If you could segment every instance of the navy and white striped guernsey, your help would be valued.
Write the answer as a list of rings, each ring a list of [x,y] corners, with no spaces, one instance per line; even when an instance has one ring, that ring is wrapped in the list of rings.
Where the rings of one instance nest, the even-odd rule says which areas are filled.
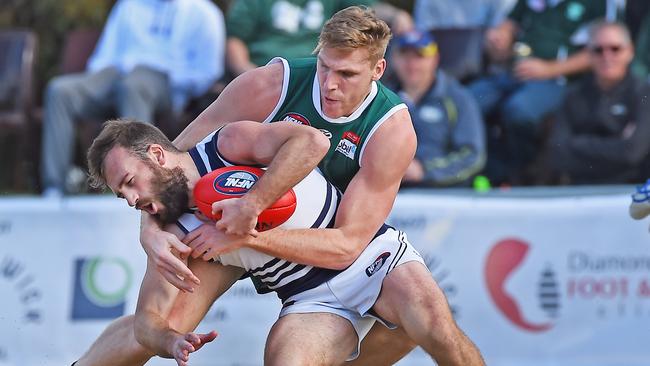
[[[294,263],[281,259],[247,248],[242,248],[220,256],[216,260],[225,265],[233,265],[246,269],[256,287],[258,293],[265,293],[275,291],[282,301],[296,294],[313,288],[329,280],[340,271],[315,267]],[[328,183],[318,170],[314,170],[293,188],[296,195],[297,203],[296,210],[289,220],[279,227],[283,228],[322,228],[333,227],[337,208],[342,194],[332,184]],[[237,165],[228,161],[219,154],[217,146],[218,130],[209,135],[193,148],[189,152],[201,176],[221,167]],[[177,225],[186,233],[193,230],[202,224],[193,214],[188,213],[179,218]]]

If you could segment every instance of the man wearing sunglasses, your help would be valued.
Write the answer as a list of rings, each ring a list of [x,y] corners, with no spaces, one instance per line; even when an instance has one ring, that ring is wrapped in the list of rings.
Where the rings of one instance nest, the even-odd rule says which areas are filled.
[[[516,183],[520,180],[523,170],[537,155],[541,123],[562,104],[565,93],[565,78],[588,69],[588,54],[580,48],[581,43],[577,36],[583,28],[594,20],[606,16],[606,0],[518,0],[510,14],[501,24],[486,31],[485,48],[492,62],[503,65],[502,70],[479,79],[470,85],[470,89],[475,96],[484,116],[493,118],[499,124],[492,134],[495,144],[489,144],[487,173],[495,183],[507,182]]]
[[[634,56],[634,51],[629,32],[622,23],[602,22],[594,25],[591,30],[588,46],[591,74],[567,95],[564,105],[558,114],[550,142],[550,164],[565,182],[578,184],[611,183],[628,183],[641,181],[647,173],[647,160],[650,150],[650,89],[644,79],[637,78],[628,70]]]

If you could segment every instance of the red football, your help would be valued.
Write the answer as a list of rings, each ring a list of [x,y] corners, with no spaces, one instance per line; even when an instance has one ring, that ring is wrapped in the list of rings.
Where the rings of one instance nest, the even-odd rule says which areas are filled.
[[[203,176],[196,184],[193,191],[195,203],[198,209],[206,216],[215,220],[219,220],[222,214],[212,215],[212,204],[221,200],[240,197],[247,193],[250,189],[259,179],[264,174],[264,170],[256,167],[240,166],[231,166],[217,169]],[[258,217],[258,222],[256,228],[259,231],[269,230],[280,225],[289,219],[296,209],[296,197],[292,188],[273,204],[262,212]]]

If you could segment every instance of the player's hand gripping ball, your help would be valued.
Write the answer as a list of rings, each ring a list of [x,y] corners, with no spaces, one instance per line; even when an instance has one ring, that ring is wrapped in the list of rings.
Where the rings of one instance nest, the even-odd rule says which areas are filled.
[[[203,176],[196,184],[193,191],[195,203],[197,207],[205,216],[214,220],[219,220],[222,213],[212,214],[212,203],[222,200],[241,197],[248,192],[264,173],[263,169],[245,166],[231,166],[217,169]],[[294,214],[296,207],[296,197],[292,188],[259,215],[256,230],[261,231],[268,230],[276,227],[287,221]]]

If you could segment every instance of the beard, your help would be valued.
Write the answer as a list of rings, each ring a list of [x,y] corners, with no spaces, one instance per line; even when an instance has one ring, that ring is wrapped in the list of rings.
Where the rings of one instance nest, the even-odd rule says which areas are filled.
[[[153,166],[153,175],[152,179],[153,195],[158,202],[162,203],[165,207],[161,207],[156,215],[159,222],[164,226],[173,223],[179,219],[181,215],[187,211],[189,207],[188,180],[181,167],[176,167],[169,169],[157,166]]]

